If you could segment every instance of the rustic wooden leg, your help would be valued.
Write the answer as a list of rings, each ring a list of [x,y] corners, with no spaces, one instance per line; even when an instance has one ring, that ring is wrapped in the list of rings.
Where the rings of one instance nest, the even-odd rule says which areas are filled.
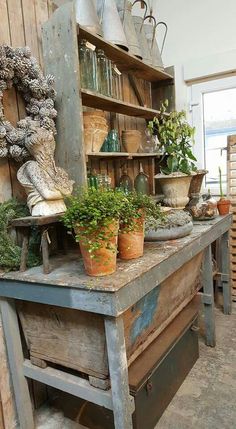
[[[21,230],[23,237],[21,253],[20,270],[21,272],[26,271],[27,267],[27,261],[29,244],[30,228],[21,228]]]
[[[133,429],[132,420],[132,414],[134,410],[134,404],[133,399],[129,394],[128,371],[126,351],[125,345],[123,319],[119,318],[115,318],[105,317],[105,324],[106,338],[108,357],[110,378],[111,382],[112,395],[114,419],[116,429]]]
[[[205,331],[206,329],[206,344],[213,347],[216,345],[215,330],[214,302],[213,274],[212,271],[212,257],[211,244],[204,250],[204,257],[202,269],[202,276],[203,288],[204,294],[203,292],[202,298],[204,305]]]
[[[224,314],[228,314],[227,315],[231,314],[232,310],[232,291],[231,286],[230,269],[229,246],[229,232],[227,232],[222,235],[220,242],[220,265],[221,277],[223,292],[223,298]]]
[[[9,363],[12,379],[14,390],[17,411],[20,424],[20,429],[35,429],[32,406],[27,381],[23,373],[23,363],[24,359],[23,355],[18,322],[17,315],[15,308],[14,301],[12,300],[2,299],[0,300],[3,325],[5,336],[8,355]]]
[[[93,376],[89,376],[89,382],[91,386],[104,390],[106,390],[110,389],[110,380],[109,378],[103,379],[98,378]]]
[[[48,235],[47,228],[43,228],[41,234],[41,244],[43,263],[43,268],[44,274],[49,274],[50,272],[49,255],[48,238],[47,233]]]

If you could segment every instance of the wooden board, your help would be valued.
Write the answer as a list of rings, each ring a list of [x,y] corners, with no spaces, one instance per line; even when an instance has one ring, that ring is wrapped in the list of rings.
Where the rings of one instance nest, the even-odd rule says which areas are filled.
[[[65,366],[99,378],[108,377],[108,368],[104,327],[103,319],[100,315],[34,303],[29,303],[21,301],[17,305],[22,326],[31,357],[37,358]],[[136,305],[125,312],[123,317],[125,332],[126,349],[129,365],[133,362],[169,324],[191,300],[196,293],[200,286],[199,276],[202,259],[202,253],[200,253],[142,299]]]

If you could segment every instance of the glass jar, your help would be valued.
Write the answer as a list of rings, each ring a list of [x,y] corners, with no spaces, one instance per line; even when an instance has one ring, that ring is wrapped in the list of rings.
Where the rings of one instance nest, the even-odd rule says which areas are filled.
[[[134,184],[135,189],[137,193],[147,194],[148,196],[149,192],[149,187],[148,176],[144,173],[142,165],[140,163],[140,170],[139,174],[135,177]]]
[[[88,187],[98,189],[98,179],[96,173],[96,172],[94,169],[92,173],[91,170],[89,170],[87,176]]]
[[[85,89],[88,89],[92,91],[97,91],[97,72],[96,55],[94,51],[89,47],[87,45],[87,41],[84,39],[82,39],[79,44],[79,51],[80,71],[81,87]]]
[[[110,82],[111,74],[109,61],[105,55],[104,51],[100,49],[96,49],[97,63],[97,74],[98,88],[98,92],[106,96],[110,96]]]
[[[160,144],[157,136],[152,134],[149,129],[146,129],[145,131],[145,135],[142,141],[141,150],[142,152],[147,153],[155,153],[159,152],[160,146]]]
[[[114,63],[112,63],[112,97],[116,99],[121,99],[121,74]]]
[[[103,188],[111,188],[111,178],[105,173],[99,173],[101,174],[97,174],[97,177],[98,187]]]

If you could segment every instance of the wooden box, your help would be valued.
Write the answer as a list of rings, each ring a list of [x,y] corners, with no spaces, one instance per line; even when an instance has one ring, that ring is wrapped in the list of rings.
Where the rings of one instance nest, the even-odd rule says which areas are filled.
[[[135,411],[133,415],[133,425],[134,429],[153,429],[185,378],[199,357],[198,334],[196,329],[197,325],[197,317],[199,309],[199,299],[195,298],[171,323],[160,335],[139,357],[129,368],[129,377],[130,393],[134,396],[135,404]],[[68,394],[51,389],[49,394],[51,405],[62,410],[65,416],[90,429],[114,429],[113,413],[111,411]]]
[[[71,368],[99,378],[108,378],[108,365],[103,315],[91,313],[41,304],[21,301],[17,303],[19,315],[30,356]],[[200,253],[174,273],[161,284],[156,287],[136,304],[127,310],[123,315],[128,362],[129,366],[146,348],[169,324],[192,299],[195,295],[200,286],[200,270],[202,259],[202,253]]]

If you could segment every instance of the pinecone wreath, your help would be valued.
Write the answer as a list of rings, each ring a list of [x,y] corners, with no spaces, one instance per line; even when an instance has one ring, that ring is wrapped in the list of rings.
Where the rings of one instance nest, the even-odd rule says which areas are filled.
[[[31,52],[28,47],[14,48],[3,44],[0,48],[0,158],[8,157],[22,162],[30,156],[28,151],[25,146],[25,139],[32,128],[38,126],[46,129],[52,131],[55,136],[56,130],[54,120],[57,116],[57,112],[54,105],[56,93],[53,87],[54,77],[50,75],[44,76],[36,59],[31,56]],[[15,127],[5,118],[3,104],[3,91],[12,87],[13,86],[22,94],[25,104],[27,115],[24,119],[20,120]]]

